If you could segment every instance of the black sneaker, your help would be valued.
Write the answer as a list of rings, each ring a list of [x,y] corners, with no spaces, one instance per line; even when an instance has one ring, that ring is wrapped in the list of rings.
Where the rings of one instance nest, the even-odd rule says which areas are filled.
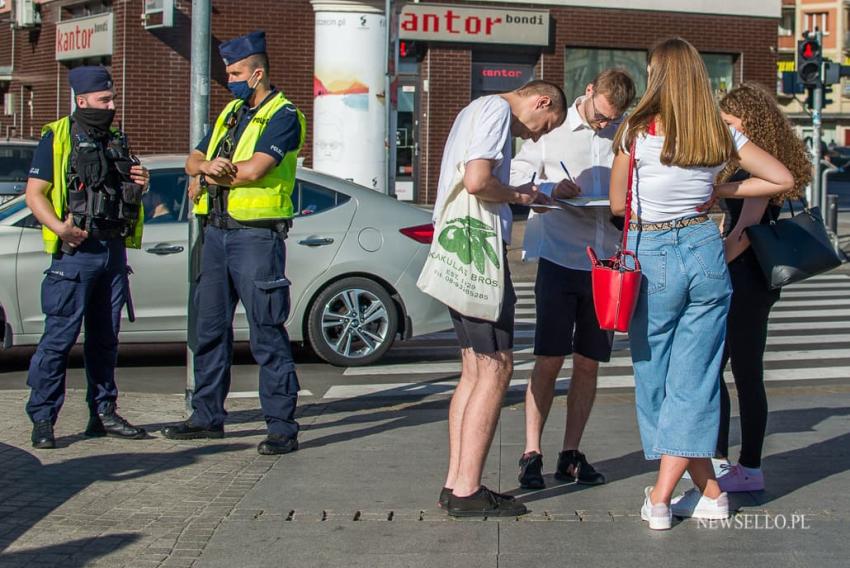
[[[454,517],[514,517],[526,514],[528,510],[523,504],[518,502],[513,498],[509,498],[491,491],[482,485],[478,491],[467,497],[458,497],[453,494],[449,497],[448,514]]]
[[[591,485],[600,485],[606,483],[606,477],[601,473],[596,471],[594,467],[588,462],[584,454],[576,450],[567,450],[559,453],[559,457],[555,474],[556,478],[563,481],[574,481],[580,484]]]
[[[31,439],[33,447],[39,449],[54,449],[56,446],[52,422],[49,420],[42,420],[34,423]]]
[[[218,439],[224,437],[224,431],[223,426],[209,428],[196,426],[189,420],[165,426],[161,431],[164,437],[175,440],[182,440],[212,438]]]
[[[90,437],[102,437],[107,436],[125,439],[142,439],[147,437],[146,432],[143,428],[137,427],[131,424],[125,419],[117,414],[115,405],[112,403],[106,407],[104,412],[91,416],[86,429],[84,435]]]
[[[527,489],[541,489],[545,488],[545,484],[542,473],[543,462],[541,453],[535,452],[529,452],[521,457],[519,461],[519,469],[518,480],[522,488]]]
[[[440,495],[438,501],[438,507],[446,511],[448,507],[449,499],[452,494],[452,489],[444,486],[441,490]],[[511,501],[515,500],[515,497],[511,495],[494,492],[491,493],[504,500]]]
[[[452,494],[452,489],[446,488],[448,487],[443,487],[440,492],[438,500],[438,507],[442,509],[446,510],[448,506],[449,500]]]

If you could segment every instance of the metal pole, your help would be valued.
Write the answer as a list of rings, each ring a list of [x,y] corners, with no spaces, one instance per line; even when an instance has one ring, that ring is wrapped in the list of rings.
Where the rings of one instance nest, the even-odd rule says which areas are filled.
[[[210,55],[211,0],[192,0],[191,25],[191,81],[190,104],[190,152],[199,144],[209,128]],[[189,218],[189,262],[188,272],[189,278],[189,287],[187,329],[187,353],[185,402],[187,413],[191,414],[191,400],[194,389],[194,350],[196,343],[196,312],[193,300],[195,289],[195,284],[200,267],[200,228],[194,215]]]
[[[826,219],[826,214],[828,199],[827,195],[828,193],[828,176],[832,173],[839,171],[839,169],[826,160],[821,160],[820,164],[824,167],[823,171],[820,178],[820,192],[817,199],[821,206],[821,213]]]
[[[822,180],[820,174],[820,166],[822,158],[821,151],[822,129],[822,122],[821,117],[823,105],[823,86],[819,83],[814,89],[812,119],[813,129],[812,142],[813,164],[814,170],[812,182],[812,193],[813,201],[812,206],[821,206],[822,190]]]
[[[813,127],[812,142],[813,146],[812,150],[813,158],[812,201],[812,206],[821,206],[821,187],[820,166],[822,158],[821,151],[823,98],[824,90],[821,71],[819,72],[816,86],[813,89],[813,99],[812,122]],[[818,44],[822,46],[822,33],[816,30],[815,34]]]
[[[838,227],[837,228],[838,221],[838,196],[835,194],[828,194],[826,201],[826,210],[825,215],[826,225],[830,232],[837,235]]]
[[[394,187],[395,140],[395,134],[393,125],[392,91],[394,74],[397,73],[396,66],[391,64],[391,58],[395,58],[394,32],[392,28],[394,24],[392,9],[392,0],[385,0],[385,44],[386,48],[385,69],[385,111],[386,145],[385,184],[384,193],[388,195],[394,195]]]

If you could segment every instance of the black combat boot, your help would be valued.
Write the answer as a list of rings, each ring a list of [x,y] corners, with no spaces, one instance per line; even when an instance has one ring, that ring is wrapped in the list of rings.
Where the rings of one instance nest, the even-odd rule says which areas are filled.
[[[95,415],[91,416],[84,434],[90,437],[102,437],[106,436],[127,439],[142,439],[146,437],[146,431],[142,428],[134,426],[121,416],[117,414],[115,403],[108,403],[103,412],[99,412]]]
[[[32,440],[32,447],[39,449],[53,449],[56,447],[53,426],[51,420],[42,420],[34,422],[31,440]]]

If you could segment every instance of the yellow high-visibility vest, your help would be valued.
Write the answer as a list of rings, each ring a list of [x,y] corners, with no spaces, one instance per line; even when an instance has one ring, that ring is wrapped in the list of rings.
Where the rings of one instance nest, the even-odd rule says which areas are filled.
[[[278,165],[270,170],[263,178],[251,183],[230,188],[227,203],[227,212],[236,221],[250,221],[284,219],[293,217],[293,208],[291,197],[294,186],[297,163],[297,156],[304,142],[306,134],[306,122],[303,114],[281,93],[277,93],[272,99],[263,104],[241,134],[231,159],[234,163],[249,160],[253,156],[256,144],[274,114],[278,112],[297,112],[300,129],[298,147],[286,153]],[[227,105],[217,119],[213,129],[206,155],[207,160],[213,160],[218,147],[227,132],[226,122],[231,113],[235,113],[245,102],[240,99],[236,99]],[[210,208],[208,193],[202,191],[194,209],[195,215],[208,215]],[[283,110],[290,104],[290,109]]]
[[[53,137],[52,149],[53,159],[53,180],[47,194],[57,218],[64,221],[67,215],[65,208],[67,201],[67,178],[69,170],[72,145],[70,130],[70,119],[68,116],[43,126],[42,135],[52,131]],[[133,234],[127,236],[124,243],[128,248],[141,249],[144,218],[144,208],[140,205],[138,218]],[[50,254],[58,252],[61,246],[59,236],[43,225],[42,229],[44,246],[44,251]]]

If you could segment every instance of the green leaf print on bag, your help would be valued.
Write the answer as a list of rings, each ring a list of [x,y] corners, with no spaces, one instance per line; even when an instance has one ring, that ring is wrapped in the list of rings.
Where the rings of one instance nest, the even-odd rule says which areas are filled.
[[[448,220],[446,226],[441,232],[438,238],[438,242],[447,252],[456,254],[461,262],[465,264],[472,264],[480,274],[484,274],[487,258],[499,269],[500,265],[499,257],[496,251],[487,239],[498,236],[492,227],[475,218],[469,217]]]

